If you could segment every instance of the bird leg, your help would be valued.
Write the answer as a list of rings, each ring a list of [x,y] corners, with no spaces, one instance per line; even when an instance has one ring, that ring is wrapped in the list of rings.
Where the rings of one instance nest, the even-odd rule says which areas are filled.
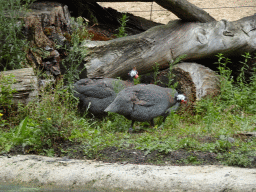
[[[162,124],[157,128],[163,128],[163,126],[167,117],[168,116],[164,116]]]
[[[154,127],[154,120],[152,118],[150,121],[150,126],[153,127]]]
[[[168,116],[166,116],[164,116],[163,121],[164,124],[167,117]]]
[[[131,125],[131,126],[128,131],[130,134],[133,132],[133,126],[135,121],[133,119]]]

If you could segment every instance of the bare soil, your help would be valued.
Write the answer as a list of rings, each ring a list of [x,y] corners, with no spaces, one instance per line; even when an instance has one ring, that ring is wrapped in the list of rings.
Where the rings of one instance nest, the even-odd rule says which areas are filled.
[[[153,151],[148,154],[146,151],[134,149],[133,146],[128,147],[128,148],[108,147],[101,151],[91,152],[86,154],[84,151],[85,143],[78,143],[67,141],[61,141],[54,143],[54,157],[63,157],[69,159],[91,160],[100,161],[107,163],[135,164],[154,165],[160,165],[158,166],[167,165],[177,166],[212,165],[224,165],[221,163],[221,159],[217,158],[218,154],[211,152],[205,152],[189,150],[182,149],[166,153],[157,151]],[[28,145],[25,149],[21,146],[16,146],[18,147],[12,148],[9,154],[3,154],[8,156],[23,155],[25,154],[30,155],[41,155],[40,151],[33,151]],[[217,138],[208,137],[203,139],[202,143],[203,142],[215,142]],[[250,166],[247,168],[256,168],[256,156],[254,156]],[[48,150],[46,146],[43,150]]]

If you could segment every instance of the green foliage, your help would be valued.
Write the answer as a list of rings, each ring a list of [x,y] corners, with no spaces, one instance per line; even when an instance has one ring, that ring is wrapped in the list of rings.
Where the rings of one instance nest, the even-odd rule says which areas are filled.
[[[121,18],[118,20],[121,26],[118,28],[118,34],[115,35],[117,38],[124,37],[128,35],[126,32],[125,27],[126,29],[126,23],[128,22],[128,18],[127,14],[123,14]]]
[[[140,77],[139,75],[137,79],[134,78],[133,80],[134,82],[134,85],[140,84]]]
[[[67,89],[64,89],[60,83],[53,92],[41,92],[41,102],[31,102],[26,106],[19,109],[19,118],[24,119],[19,126],[14,129],[13,144],[18,145],[20,144],[25,145],[32,145],[38,149],[44,145],[49,147],[53,146],[56,141],[63,139],[67,139],[70,134],[71,130],[68,128],[74,124],[75,109],[77,105],[77,101],[74,97],[72,93],[69,93]]]
[[[181,60],[185,59],[187,55],[183,54],[185,55],[182,55],[178,57],[173,61],[169,63],[169,73],[167,74],[168,80],[167,87],[175,89],[177,87],[178,83],[179,82],[173,83],[175,76],[176,75],[172,73],[172,70],[174,66],[175,65],[181,61]],[[154,72],[153,73],[153,80],[155,85],[163,83],[158,78],[158,76],[160,72],[159,73],[160,68],[159,67],[159,63],[155,63],[155,66],[152,67]]]
[[[118,93],[126,87],[124,86],[120,77],[119,78],[118,76],[117,81],[113,81],[112,85],[113,83],[113,86],[115,93]]]
[[[13,103],[12,99],[13,95],[16,91],[16,90],[11,88],[12,84],[16,82],[16,81],[13,75],[6,75],[0,74],[0,127],[8,126],[9,124],[7,120],[3,118],[4,113],[6,113],[10,111]]]
[[[24,67],[25,56],[26,52],[25,51],[27,44],[27,42],[22,33],[23,21],[19,20],[19,13],[26,10],[27,6],[33,1],[27,0],[23,1],[17,0],[10,0],[6,1],[2,0],[0,2],[0,24],[1,22],[0,31],[0,70],[7,69],[15,69]]]
[[[159,152],[167,154],[169,152],[178,149],[178,143],[175,137],[163,138],[155,137],[154,135],[148,134],[146,134],[136,139],[136,148],[141,150],[145,151],[145,155],[146,155],[154,151],[159,151]]]
[[[175,60],[170,62],[169,67],[168,79],[169,79],[167,86],[167,87],[171,88],[176,89],[178,85],[178,82],[173,83],[175,76],[176,75],[172,73],[173,67],[178,63],[187,57],[187,56],[185,53],[184,55],[178,56]]]
[[[246,167],[250,167],[252,163],[253,159],[248,153],[245,153],[241,151],[233,151],[231,152],[226,153],[222,154],[219,154],[217,158],[223,161],[225,165],[232,166]]]
[[[154,64],[156,65],[152,67],[154,71],[153,76],[155,86],[156,85],[161,82],[159,81],[161,80],[157,79],[157,78],[160,72],[159,71],[159,64],[157,63]]]
[[[79,17],[77,19],[71,18],[71,23],[72,31],[71,40],[70,38],[71,47],[62,47],[58,47],[68,51],[68,54],[66,58],[62,60],[62,63],[65,69],[66,69],[66,73],[64,74],[64,78],[67,82],[69,87],[70,92],[72,89],[73,91],[72,87],[75,81],[79,79],[79,75],[86,67],[84,66],[80,69],[81,64],[86,55],[86,49],[80,47],[81,42],[85,39],[89,39],[91,37],[85,27],[85,25],[83,21],[83,18]]]
[[[186,149],[196,149],[199,143],[195,139],[191,138],[182,138],[179,142],[179,148]]]
[[[6,137],[2,137],[1,139],[6,138],[7,140],[4,146],[2,146],[4,150],[4,151],[8,152],[12,147],[19,145],[21,145],[24,152],[24,148],[29,145],[30,146],[37,145],[40,143],[41,143],[40,137],[41,131],[38,125],[35,124],[32,119],[31,119],[27,117],[21,121],[19,125],[15,127],[10,130],[9,134],[5,133],[4,133]]]
[[[221,85],[221,93],[219,97],[220,104],[223,108],[223,109],[228,107],[229,106],[235,106],[236,109],[246,111],[250,113],[254,113],[256,110],[256,105],[255,101],[256,97],[256,82],[255,84],[256,77],[255,73],[251,76],[251,80],[248,84],[245,80],[245,70],[248,68],[247,63],[248,59],[252,57],[249,53],[244,53],[246,54],[242,55],[245,59],[245,61],[240,63],[244,64],[243,65],[241,69],[240,73],[237,78],[237,79],[236,83],[234,79],[231,75],[232,71],[227,67],[227,64],[230,63],[230,59],[224,57],[222,53],[217,55],[218,59],[218,62],[217,62],[220,75]],[[256,66],[254,66],[254,71],[256,71]]]
[[[2,107],[11,107],[12,103],[12,94],[16,92],[16,90],[11,88],[12,84],[13,84],[17,81],[16,80],[13,75],[4,75],[0,74],[0,102]],[[0,111],[1,113],[1,109]]]
[[[246,71],[249,67],[247,63],[248,63],[248,60],[252,58],[250,54],[250,53],[247,52],[242,55],[243,56],[245,60],[243,61],[238,61],[242,64],[242,68],[240,69],[240,73],[237,78],[237,81],[240,87],[243,88],[244,88],[245,84],[246,86],[245,75],[245,69]]]

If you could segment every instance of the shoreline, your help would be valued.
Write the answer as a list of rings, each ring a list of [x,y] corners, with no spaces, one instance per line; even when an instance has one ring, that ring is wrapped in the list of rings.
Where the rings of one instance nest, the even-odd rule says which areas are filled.
[[[131,191],[219,191],[252,191],[256,189],[256,169],[241,168],[233,167],[206,165],[208,166],[164,166],[144,165],[113,163],[106,163],[89,160],[80,160],[61,158],[56,158],[33,155],[17,155],[9,158],[5,156],[0,156],[0,181],[3,183],[28,183],[34,187],[53,187],[53,189],[59,188],[72,190],[92,189],[97,191],[102,189],[114,191],[126,190]]]

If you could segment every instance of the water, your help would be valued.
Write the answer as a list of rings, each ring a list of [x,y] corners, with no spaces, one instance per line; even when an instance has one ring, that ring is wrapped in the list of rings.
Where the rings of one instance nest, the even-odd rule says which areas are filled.
[[[33,184],[22,184],[2,182],[0,180],[0,192],[122,192],[147,192],[143,190],[134,189],[130,189],[126,190],[118,188],[119,189],[105,189],[101,188],[97,189],[91,187],[90,185],[88,186],[73,187],[69,188],[65,186],[62,187],[62,186],[49,185],[45,186],[43,185],[39,187],[37,185]]]
[[[1,183],[0,181],[0,192],[44,192],[48,191],[61,192],[66,192],[70,191],[75,192],[102,192],[102,190],[90,189],[84,189],[86,188],[80,189],[67,189],[67,187],[55,186],[48,187],[50,186],[44,187],[46,186],[39,187],[29,186],[28,184],[24,185],[20,184],[6,183]],[[104,191],[106,191],[105,189]]]

